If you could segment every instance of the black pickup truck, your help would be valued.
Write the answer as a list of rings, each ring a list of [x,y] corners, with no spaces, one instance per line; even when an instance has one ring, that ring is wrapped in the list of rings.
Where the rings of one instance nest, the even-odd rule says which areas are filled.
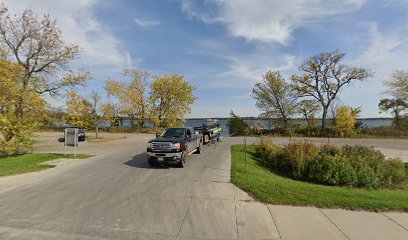
[[[193,153],[201,153],[202,136],[199,132],[195,132],[193,128],[187,127],[189,128],[169,128],[165,130],[162,134],[156,136],[156,138],[149,141],[147,145],[147,152],[148,162],[150,166],[154,166],[166,164],[176,164],[180,167],[184,167],[186,162],[187,156]]]

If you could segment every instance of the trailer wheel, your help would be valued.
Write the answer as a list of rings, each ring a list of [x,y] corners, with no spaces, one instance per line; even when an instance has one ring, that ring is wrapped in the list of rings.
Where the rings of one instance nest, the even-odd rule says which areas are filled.
[[[208,143],[210,139],[209,140],[209,136],[210,135],[206,134],[204,136],[204,144],[207,144]]]

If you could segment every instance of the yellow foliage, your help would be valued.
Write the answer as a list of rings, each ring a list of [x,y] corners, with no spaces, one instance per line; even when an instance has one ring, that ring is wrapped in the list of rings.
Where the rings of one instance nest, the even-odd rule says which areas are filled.
[[[144,123],[148,117],[147,104],[145,96],[146,91],[146,87],[148,79],[151,75],[145,71],[139,71],[135,69],[131,68],[126,68],[124,71],[124,75],[130,78],[130,82],[121,82],[114,80],[107,80],[105,88],[109,96],[115,97],[118,101],[120,108],[119,114],[135,119],[137,119],[138,127],[143,127]]]
[[[106,103],[101,105],[101,111],[103,116],[105,120],[109,121],[111,127],[118,127],[119,125],[118,117],[120,110],[117,104],[110,103]]]
[[[93,124],[92,119],[93,121],[92,105],[85,99],[74,91],[70,91],[67,95],[68,99],[66,103],[68,108],[67,113],[66,119],[67,121],[70,125],[83,127],[88,129],[93,127]]]
[[[356,118],[359,114],[360,113],[360,109],[359,108],[355,108],[355,109],[348,106],[341,106],[336,110],[336,114],[337,114],[335,123],[333,127],[336,132],[337,132],[342,136],[346,135],[350,135],[353,131],[355,127],[356,123]]]
[[[12,63],[4,59],[0,59],[0,155],[14,154],[29,151],[32,146],[32,129],[44,116],[44,107],[46,104],[44,100],[36,93],[28,90],[24,90],[21,85],[23,73],[23,69],[17,64]],[[18,113],[17,109],[21,109],[24,113],[24,119]]]
[[[155,81],[151,85],[151,92],[149,100],[151,106],[150,111],[150,118],[153,124],[157,127],[165,128],[168,127],[175,127],[181,125],[185,122],[185,114],[191,113],[190,105],[194,103],[197,99],[193,94],[195,87],[191,85],[186,81],[184,80],[184,76],[176,74],[170,75],[166,74],[160,77],[156,77]]]

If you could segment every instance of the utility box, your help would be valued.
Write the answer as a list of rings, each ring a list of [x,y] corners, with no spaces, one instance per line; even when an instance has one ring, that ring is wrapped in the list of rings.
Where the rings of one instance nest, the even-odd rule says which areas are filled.
[[[64,137],[65,139],[64,146],[78,147],[78,134],[79,130],[76,128],[65,128],[65,132]]]

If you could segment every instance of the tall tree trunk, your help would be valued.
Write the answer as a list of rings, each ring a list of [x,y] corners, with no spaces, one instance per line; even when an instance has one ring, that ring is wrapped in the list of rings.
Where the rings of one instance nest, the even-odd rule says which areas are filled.
[[[144,126],[146,116],[145,115],[145,107],[143,103],[141,111],[141,116],[140,123],[139,123],[141,128],[145,127]]]
[[[288,119],[285,117],[281,118],[283,119],[285,131],[286,130],[288,129]]]
[[[395,124],[398,130],[399,128],[400,130],[400,120],[399,111],[395,110],[397,111],[394,111],[395,117]]]
[[[19,120],[23,120],[24,116],[24,95],[27,89],[30,76],[29,77],[27,73],[23,78],[22,81],[23,81],[21,87],[20,92],[20,96],[18,96],[15,113],[17,117]]]
[[[99,127],[100,126],[96,125],[95,130],[95,138],[98,139],[98,133]]]
[[[327,110],[328,110],[326,106],[324,107],[323,108],[322,118],[321,122],[322,120],[321,129],[324,131],[326,128],[326,124]]]

